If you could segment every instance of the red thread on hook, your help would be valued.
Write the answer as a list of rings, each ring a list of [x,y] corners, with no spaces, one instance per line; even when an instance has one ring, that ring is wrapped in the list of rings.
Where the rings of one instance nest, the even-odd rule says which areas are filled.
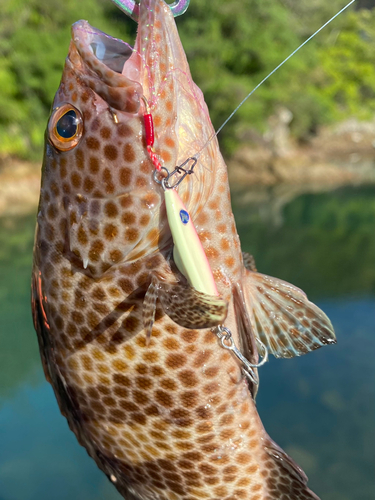
[[[145,97],[143,97],[145,104],[146,108],[146,112],[143,116],[144,120],[145,134],[147,151],[153,164],[158,171],[160,171],[162,167],[160,161],[157,156],[153,150],[154,140],[154,130],[153,119],[149,109],[148,103]]]
[[[147,150],[153,164],[158,171],[161,171],[162,166],[157,156],[152,150],[150,146],[147,146]]]
[[[145,131],[146,141],[146,145],[152,147],[154,143],[154,130],[153,121],[151,113],[146,113],[148,114],[144,114],[144,121]]]

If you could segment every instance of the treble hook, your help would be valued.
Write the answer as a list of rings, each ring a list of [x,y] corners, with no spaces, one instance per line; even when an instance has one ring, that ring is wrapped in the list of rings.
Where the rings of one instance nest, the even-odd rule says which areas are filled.
[[[119,8],[135,21],[137,21],[139,17],[139,4],[136,3],[135,0],[110,0]],[[184,14],[189,6],[190,0],[175,0],[172,4],[168,4],[172,12],[174,17],[180,16],[180,15]]]

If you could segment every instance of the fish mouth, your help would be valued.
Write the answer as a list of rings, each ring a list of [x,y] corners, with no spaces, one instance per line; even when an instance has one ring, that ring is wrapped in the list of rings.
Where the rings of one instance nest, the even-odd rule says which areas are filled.
[[[85,31],[89,35],[88,46],[97,60],[116,73],[122,74],[124,66],[132,54],[133,48],[128,44],[119,39],[114,38],[100,31],[89,32]]]
[[[134,49],[131,45],[121,40],[113,37],[93,27],[86,20],[81,20],[72,25],[72,40],[68,56],[74,71],[78,73],[81,80],[101,97],[111,108],[131,113],[138,113],[140,106],[140,101],[143,91],[139,76],[139,70],[134,63],[132,57]],[[123,73],[126,66],[126,75]]]

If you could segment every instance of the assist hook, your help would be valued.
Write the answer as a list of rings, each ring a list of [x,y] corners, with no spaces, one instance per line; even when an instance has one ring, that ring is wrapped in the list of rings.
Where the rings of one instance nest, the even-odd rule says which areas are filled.
[[[137,21],[139,16],[139,4],[136,3],[135,0],[110,0],[119,8],[135,21]],[[189,5],[190,0],[175,0],[172,4],[168,4],[174,16],[175,17],[179,16],[185,13]]]

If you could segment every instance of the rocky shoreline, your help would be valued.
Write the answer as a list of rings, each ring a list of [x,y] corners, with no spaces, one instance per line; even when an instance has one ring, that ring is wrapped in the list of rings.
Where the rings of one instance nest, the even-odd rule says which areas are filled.
[[[233,185],[254,185],[271,186],[282,183],[293,184],[319,184],[333,187],[348,184],[375,183],[375,123],[363,123],[353,120],[341,124],[333,128],[321,130],[319,134],[305,145],[296,145],[289,137],[287,133],[275,135],[269,140],[251,147],[241,147],[228,162],[230,180]]]

